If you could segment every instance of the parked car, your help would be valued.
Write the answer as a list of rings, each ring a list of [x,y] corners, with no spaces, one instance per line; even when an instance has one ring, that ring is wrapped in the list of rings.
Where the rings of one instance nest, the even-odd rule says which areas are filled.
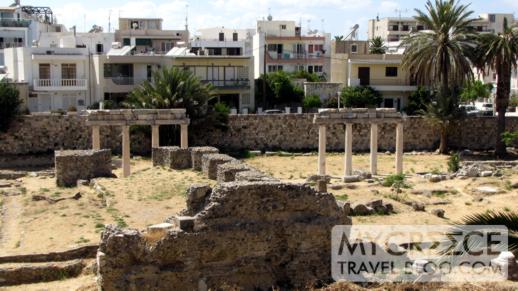
[[[463,109],[467,116],[480,116],[482,115],[481,111],[477,109],[474,105],[460,105],[460,108]]]
[[[280,114],[285,113],[285,112],[278,109],[268,109],[270,110],[266,110],[265,109],[264,114]]]
[[[493,110],[493,105],[492,103],[480,102],[476,102],[475,105],[476,108],[480,111],[482,116],[492,116],[494,115]]]

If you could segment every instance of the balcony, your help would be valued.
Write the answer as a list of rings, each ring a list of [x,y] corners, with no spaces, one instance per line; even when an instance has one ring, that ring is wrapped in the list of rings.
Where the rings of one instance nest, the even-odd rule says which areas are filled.
[[[33,85],[33,89],[36,91],[83,91],[87,90],[87,79],[35,79]]]
[[[26,20],[20,19],[22,20],[14,19],[0,19],[0,27],[29,27],[31,23],[31,20]]]
[[[247,79],[242,79],[238,80],[202,80],[203,83],[207,83],[212,84],[215,88],[226,89],[236,89],[249,88],[250,86],[250,81]]]
[[[124,77],[105,77],[105,84],[104,86],[106,91],[112,93],[127,93],[132,91],[136,86],[141,85],[144,81],[148,80],[144,78]]]
[[[379,91],[413,91],[417,90],[417,86],[412,85],[407,79],[392,78],[386,77],[388,78],[377,79],[373,78],[369,79],[368,85]],[[362,82],[357,78],[349,78],[349,86],[360,86]]]

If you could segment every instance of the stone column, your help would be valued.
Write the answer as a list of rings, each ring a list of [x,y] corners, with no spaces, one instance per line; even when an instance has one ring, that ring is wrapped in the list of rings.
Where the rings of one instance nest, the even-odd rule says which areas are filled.
[[[372,175],[377,175],[377,162],[378,142],[378,124],[374,123],[371,124],[370,146],[370,170]]]
[[[130,126],[126,125],[122,127],[122,157],[123,177],[127,177],[131,174],[130,169],[130,136],[129,127]]]
[[[319,140],[318,161],[318,174],[324,176],[322,175],[326,175],[326,125],[319,125]]]
[[[344,163],[345,169],[345,176],[351,176],[352,174],[352,137],[353,125],[352,123],[348,123],[346,124],[345,135],[345,165]]]
[[[188,124],[181,124],[181,148],[183,149],[187,149],[188,147]]]
[[[100,126],[94,125],[96,126],[92,126],[92,149],[95,150],[100,150]]]
[[[158,148],[159,146],[159,125],[152,125],[152,148]]]
[[[403,145],[404,147],[403,138],[403,123],[398,123],[396,127],[396,173],[398,174],[402,174],[403,172]]]

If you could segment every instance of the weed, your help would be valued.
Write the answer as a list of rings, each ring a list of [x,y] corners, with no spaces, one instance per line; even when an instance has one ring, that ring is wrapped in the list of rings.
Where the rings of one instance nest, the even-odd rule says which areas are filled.
[[[343,201],[347,201],[349,198],[347,194],[342,194],[344,195],[335,195],[335,199],[338,200]]]
[[[460,168],[460,155],[457,153],[453,153],[449,158],[447,163],[448,169],[448,171],[452,173],[457,172]]]
[[[385,187],[392,187],[397,189],[404,188],[410,188],[410,186],[405,182],[406,178],[404,174],[393,174],[395,175],[390,175],[386,177],[383,181],[382,185]]]

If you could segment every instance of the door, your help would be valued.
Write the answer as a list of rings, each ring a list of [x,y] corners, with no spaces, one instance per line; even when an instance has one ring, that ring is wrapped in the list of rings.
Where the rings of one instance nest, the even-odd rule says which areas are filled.
[[[358,77],[360,81],[360,85],[362,86],[366,86],[370,85],[370,68],[368,67],[359,67],[358,70]]]

